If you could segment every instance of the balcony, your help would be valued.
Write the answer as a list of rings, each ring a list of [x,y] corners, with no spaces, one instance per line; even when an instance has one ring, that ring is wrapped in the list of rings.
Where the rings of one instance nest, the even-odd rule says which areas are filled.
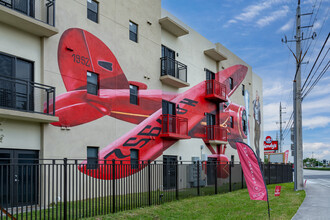
[[[225,102],[227,101],[226,96],[226,86],[216,80],[207,80],[205,81],[206,85],[206,89],[205,98],[215,102]]]
[[[188,136],[188,120],[187,118],[183,118],[175,115],[166,114],[161,116],[162,122],[162,128],[161,135],[159,135],[163,138],[172,139],[190,139],[190,136]]]
[[[58,33],[58,31],[55,27],[55,0],[19,0],[21,1],[13,0],[0,0],[0,22],[13,26],[19,29],[41,37],[49,37]]]
[[[161,60],[161,75],[160,80],[164,83],[177,88],[187,87],[190,85],[187,81],[187,66],[169,57],[162,57]]]
[[[55,117],[55,88],[50,86],[45,85],[29,81],[13,78],[2,76],[0,76],[0,117],[5,118],[28,121],[47,123],[58,121],[58,117]]]
[[[227,142],[227,132],[226,128],[222,127],[218,125],[209,125],[205,127],[206,129],[206,134],[205,138],[207,143],[214,144],[226,144]]]

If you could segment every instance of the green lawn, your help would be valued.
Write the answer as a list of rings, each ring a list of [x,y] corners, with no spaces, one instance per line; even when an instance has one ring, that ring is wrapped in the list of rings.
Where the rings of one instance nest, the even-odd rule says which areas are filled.
[[[267,202],[263,201],[254,201],[250,200],[247,188],[229,193],[217,195],[196,197],[171,202],[145,208],[141,208],[133,210],[102,216],[95,217],[92,219],[268,219]],[[271,209],[271,219],[291,219],[298,209],[305,197],[305,192],[303,191],[295,192],[293,183],[285,183],[283,184],[278,184],[268,185],[270,205]],[[274,195],[275,185],[282,185],[281,197],[275,197]]]
[[[314,170],[320,170],[329,171],[330,169],[329,167],[318,168],[312,167],[308,167],[310,168],[305,168],[303,169]]]

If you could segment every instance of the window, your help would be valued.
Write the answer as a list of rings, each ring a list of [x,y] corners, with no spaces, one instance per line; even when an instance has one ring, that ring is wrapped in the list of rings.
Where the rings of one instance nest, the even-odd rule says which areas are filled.
[[[230,127],[233,128],[234,128],[234,125],[233,118],[234,117],[230,116]]]
[[[87,72],[87,93],[95,95],[98,95],[98,88],[99,90],[98,81],[98,75],[94,73],[90,72]]]
[[[229,86],[230,90],[232,90],[234,86],[233,85],[233,78],[230,77],[229,80]]]
[[[98,23],[98,2],[97,2],[93,0],[87,0],[87,18],[97,23]]]
[[[161,65],[161,75],[172,75],[170,76],[176,77],[175,59],[175,51],[170,49],[167,47],[163,45],[162,44],[161,51],[162,60]]]
[[[34,69],[33,62],[25,60],[12,56],[5,54],[0,53],[0,77],[1,81],[0,88],[0,106],[10,108],[34,111],[34,93],[32,87],[28,86],[26,82],[19,80],[25,80],[30,82],[34,82],[33,75]]]
[[[87,147],[87,169],[97,169],[98,167],[98,152],[99,148],[97,147]]]
[[[176,104],[165,100],[163,100],[162,103],[162,114],[165,115],[167,114],[172,115],[176,115]]]
[[[134,85],[130,85],[130,103],[133,104],[138,105],[138,87]]]
[[[135,149],[131,149],[130,151],[131,161],[131,169],[138,169],[139,167],[139,150]]]
[[[207,69],[205,69],[206,73],[206,80],[214,80],[215,78],[215,74],[209,70]]]
[[[138,41],[138,25],[130,21],[129,24],[129,39],[137,43]]]
[[[210,113],[206,113],[207,125],[209,126],[216,125],[216,116],[215,115]]]
[[[247,121],[246,110],[243,110],[242,115],[242,125],[244,134],[247,135]]]
[[[245,86],[246,85],[242,84],[242,94],[244,97],[245,93]]]

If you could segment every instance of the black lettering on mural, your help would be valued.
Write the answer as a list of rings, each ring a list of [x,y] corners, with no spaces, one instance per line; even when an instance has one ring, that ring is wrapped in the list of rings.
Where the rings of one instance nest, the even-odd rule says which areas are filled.
[[[197,103],[198,105],[198,101],[196,101],[189,99],[185,98],[181,101],[179,102],[185,104],[195,107],[196,105]]]
[[[77,54],[72,54],[73,60],[75,63],[80,64],[85,66],[90,67],[89,60],[89,58],[87,57],[81,56]]]
[[[120,149],[116,149],[112,151],[105,156],[104,159],[106,159],[114,153],[117,158],[122,159],[127,157],[131,155],[124,155],[121,151]]]
[[[177,114],[186,114],[188,110],[183,108],[177,107]]]
[[[160,125],[162,121],[161,120],[161,119],[158,119],[156,120]]]
[[[113,69],[113,64],[110,62],[102,61],[98,61],[99,66],[100,66],[110,71],[114,70]]]
[[[150,129],[151,127],[151,125],[148,125],[142,129],[138,134],[138,135],[153,136],[158,136],[160,134],[161,130],[161,128],[160,127],[156,127],[152,128],[149,132],[145,133],[144,131],[147,129]],[[153,133],[153,131],[156,131],[156,133]]]
[[[143,142],[145,142],[138,148],[141,148],[147,144],[150,140],[151,139],[141,139],[136,142],[131,142],[137,140],[137,138],[133,137],[131,138],[130,138],[122,145],[125,147],[134,147]]]

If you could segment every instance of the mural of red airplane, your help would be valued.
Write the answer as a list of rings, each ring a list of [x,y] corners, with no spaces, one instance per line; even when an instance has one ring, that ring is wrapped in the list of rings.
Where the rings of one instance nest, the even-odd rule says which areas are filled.
[[[100,164],[105,163],[110,164],[112,160],[120,161],[124,164],[130,164],[130,154],[132,149],[139,149],[139,161],[152,161],[158,158],[167,149],[177,142],[177,139],[167,139],[161,137],[162,126],[162,100],[166,100],[176,104],[177,108],[176,115],[188,119],[188,134],[187,138],[202,138],[205,142],[205,130],[206,120],[205,113],[212,113],[217,115],[217,124],[227,129],[228,135],[228,141],[231,147],[236,148],[234,142],[241,141],[246,138],[246,132],[243,128],[243,117],[245,113],[245,107],[232,103],[229,98],[242,82],[247,73],[247,66],[237,65],[230,67],[215,74],[215,79],[226,86],[227,94],[227,102],[223,105],[223,109],[219,112],[219,103],[213,102],[205,98],[206,84],[204,80],[181,94],[166,93],[160,90],[149,90],[146,85],[140,82],[128,81],[113,53],[102,41],[92,34],[82,29],[73,28],[65,31],[60,40],[58,50],[58,63],[62,78],[67,92],[56,97],[56,104],[55,115],[59,117],[59,121],[51,124],[55,126],[73,127],[92,121],[105,116],[109,116],[132,123],[137,124],[137,126],[121,137],[102,149],[99,153]],[[96,178],[112,180],[113,176],[106,166],[98,166],[98,171],[87,169],[86,164],[85,160],[79,170]],[[98,95],[87,94],[87,72],[98,73]],[[212,153],[211,157],[215,157],[225,164],[229,161],[226,155],[224,146],[218,146],[217,153],[210,144],[205,143]],[[138,105],[130,104],[130,84],[138,86]],[[122,178],[133,174],[141,170],[144,166],[135,169],[128,165],[127,172],[116,172],[115,178]],[[233,79],[234,85],[230,90],[229,78]],[[233,127],[228,123],[231,116],[233,120]],[[222,172],[222,178],[227,177],[226,172]],[[221,169],[228,169],[226,165]]]

